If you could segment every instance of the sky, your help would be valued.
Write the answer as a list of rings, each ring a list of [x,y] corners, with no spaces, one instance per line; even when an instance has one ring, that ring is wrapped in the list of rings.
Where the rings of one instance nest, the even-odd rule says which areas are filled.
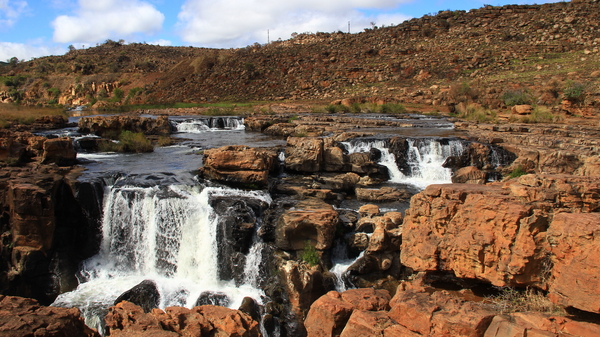
[[[6,61],[13,57],[26,61],[36,57],[65,54],[71,45],[78,49],[91,47],[110,39],[116,41],[123,40],[127,43],[144,43],[171,46],[188,46],[218,48],[234,48],[243,47],[257,42],[262,44],[279,39],[288,40],[292,33],[347,31],[350,23],[350,33],[357,33],[374,25],[396,25],[408,19],[444,10],[468,10],[481,7],[485,4],[497,6],[509,4],[538,4],[556,1],[548,0],[535,1],[512,0],[357,0],[0,0],[0,61]]]

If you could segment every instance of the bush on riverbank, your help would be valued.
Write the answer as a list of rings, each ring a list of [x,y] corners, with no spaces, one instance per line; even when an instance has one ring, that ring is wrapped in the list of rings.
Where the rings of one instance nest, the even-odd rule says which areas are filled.
[[[117,142],[107,140],[99,145],[99,150],[103,152],[115,152],[138,153],[152,152],[154,148],[150,140],[142,133],[135,133],[128,131],[123,131],[119,137],[119,141]]]

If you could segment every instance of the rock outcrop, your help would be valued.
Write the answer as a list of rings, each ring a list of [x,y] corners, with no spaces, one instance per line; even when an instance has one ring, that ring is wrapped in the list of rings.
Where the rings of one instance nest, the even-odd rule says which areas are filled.
[[[155,309],[146,314],[141,307],[125,301],[110,308],[105,320],[108,333],[112,336],[175,336],[205,336],[256,337],[260,336],[259,324],[248,315],[240,311],[221,307],[208,305],[195,307],[191,309],[180,307],[169,307],[164,310]]]
[[[485,186],[464,184],[442,185],[432,185],[413,197],[403,225],[401,260],[402,264],[416,271],[448,271],[460,278],[481,280],[497,286],[535,286],[549,291],[549,297],[559,304],[593,312],[599,312],[600,295],[597,291],[596,272],[599,268],[594,255],[600,246],[593,238],[593,233],[598,230],[600,185],[596,177],[581,177],[565,175],[526,175],[505,183]]]
[[[30,299],[18,297],[0,295],[0,335],[8,337],[33,336],[45,337],[58,336],[87,337],[100,337],[98,332],[86,326],[79,310],[75,308],[66,309],[68,308],[47,307],[39,305],[37,301]]]
[[[541,313],[529,312],[502,313],[495,304],[465,300],[461,294],[452,294],[447,291],[439,291],[428,289],[407,282],[399,286],[394,297],[390,299],[389,293],[383,290],[361,289],[351,290],[341,293],[331,291],[314,302],[304,322],[308,337],[333,336],[405,336],[409,337],[428,336],[483,336],[488,337],[515,336],[596,336],[600,331],[600,325],[572,320],[565,317]]]
[[[269,173],[275,170],[277,166],[277,156],[275,152],[268,150],[251,148],[243,145],[236,145],[232,146],[227,146],[215,149],[209,149],[204,151],[204,161],[203,166],[200,170],[201,174],[206,178],[228,183],[242,185],[256,185],[259,187],[264,187],[268,185]]]
[[[86,134],[91,133],[102,137],[115,138],[123,131],[129,131],[137,133],[143,133],[147,135],[170,135],[172,131],[167,116],[159,116],[155,118],[148,117],[128,116],[123,116],[119,115],[106,117],[101,116],[83,117],[79,120],[78,124],[79,132]]]

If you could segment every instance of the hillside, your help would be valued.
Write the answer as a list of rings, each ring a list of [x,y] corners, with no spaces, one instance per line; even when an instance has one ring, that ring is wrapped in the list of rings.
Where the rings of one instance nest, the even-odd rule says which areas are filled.
[[[476,102],[493,109],[521,102],[557,106],[565,98],[580,107],[600,107],[600,2],[596,0],[581,0],[541,5],[512,5],[500,7],[489,6],[469,11],[444,11],[389,27],[377,27],[358,34],[336,33],[300,34],[289,40],[237,49],[212,49],[185,47],[164,47],[142,44],[123,45],[110,40],[96,47],[80,50],[73,50],[62,56],[45,57],[11,66],[1,66],[0,99],[6,102],[17,100],[28,105],[42,104],[95,105],[223,101],[335,99],[378,96],[390,101],[452,106],[462,102]]]

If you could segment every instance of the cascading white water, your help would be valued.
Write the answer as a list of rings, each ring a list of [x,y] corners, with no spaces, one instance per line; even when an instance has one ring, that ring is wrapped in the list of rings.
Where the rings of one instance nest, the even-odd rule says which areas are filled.
[[[214,117],[212,118],[202,118],[179,120],[170,120],[171,123],[177,132],[184,133],[201,133],[209,131],[228,130],[245,130],[244,120],[243,118],[235,117]]]
[[[380,140],[368,141],[342,142],[348,153],[364,152],[368,152],[373,148],[379,150],[381,154],[379,164],[387,167],[390,177],[390,182],[399,183],[410,184],[422,189],[431,184],[451,183],[452,170],[442,166],[446,159],[450,156],[456,156],[461,154],[463,150],[462,142],[458,140],[450,140],[447,145],[442,144],[439,140],[433,139],[427,139],[426,141],[418,142],[414,139],[408,139],[408,148],[407,163],[411,170],[411,174],[407,176],[400,171],[397,164],[395,156],[390,152],[385,142]]]
[[[218,280],[218,271],[216,229],[218,217],[209,203],[210,197],[251,197],[270,204],[270,195],[260,191],[244,191],[226,188],[176,185],[147,187],[127,186],[108,188],[105,194],[102,243],[99,254],[84,262],[81,272],[81,283],[76,290],[61,295],[55,300],[54,306],[75,306],[81,309],[88,325],[99,328],[102,315],[119,295],[146,279],[155,281],[161,295],[160,308],[176,305],[190,307],[194,306],[200,294],[205,291],[225,293],[229,297],[231,308],[238,308],[245,296],[253,297],[257,302],[261,302],[262,291],[253,285],[257,282],[249,276],[247,284],[238,287],[232,282]],[[260,247],[252,247],[254,259],[251,263],[256,269],[260,263]],[[248,273],[258,275],[258,271],[254,271],[248,266]]]

